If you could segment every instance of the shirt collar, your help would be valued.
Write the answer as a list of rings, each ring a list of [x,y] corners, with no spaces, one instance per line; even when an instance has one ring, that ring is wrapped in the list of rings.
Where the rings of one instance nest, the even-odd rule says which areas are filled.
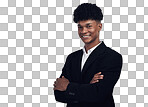
[[[85,48],[84,46],[83,48],[83,52],[84,54],[89,54],[98,46],[103,42],[101,40],[100,43],[88,50],[88,53],[86,53]]]

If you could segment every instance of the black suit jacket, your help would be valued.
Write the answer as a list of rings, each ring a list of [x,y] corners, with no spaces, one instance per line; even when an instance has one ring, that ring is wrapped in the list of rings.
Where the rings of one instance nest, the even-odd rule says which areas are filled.
[[[69,55],[68,56],[65,63],[64,67],[63,67],[61,76],[65,76],[70,82],[66,90],[67,91],[57,91],[59,90],[54,91],[55,99],[60,102],[67,103],[67,107],[115,107],[114,100],[112,95],[114,86],[119,78],[121,72],[122,64],[122,58],[121,54],[118,53],[105,45],[103,41],[102,42],[102,43],[94,49],[94,50],[90,55],[86,61],[81,72],[81,61],[83,53],[83,49],[74,52]],[[103,72],[102,73],[100,73],[104,75],[103,79],[96,83],[92,84],[90,84],[90,82],[95,74],[99,72]]]

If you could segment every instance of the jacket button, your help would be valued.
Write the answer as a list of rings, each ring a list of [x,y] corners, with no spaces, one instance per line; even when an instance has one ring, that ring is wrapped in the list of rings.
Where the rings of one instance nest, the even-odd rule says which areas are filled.
[[[73,93],[69,92],[69,95],[76,95]]]

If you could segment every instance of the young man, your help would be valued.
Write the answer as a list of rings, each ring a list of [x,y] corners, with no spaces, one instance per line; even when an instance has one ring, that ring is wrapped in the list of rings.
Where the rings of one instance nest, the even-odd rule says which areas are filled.
[[[67,103],[67,107],[115,107],[114,101],[112,95],[114,86],[118,80],[121,72],[122,64],[122,56],[118,53],[105,45],[104,42],[99,40],[99,34],[102,27],[101,21],[103,17],[101,9],[94,4],[87,3],[83,3],[76,8],[74,12],[74,22],[78,24],[78,32],[79,36],[84,43],[85,45],[83,49],[77,51],[72,53],[67,57],[66,62],[62,70],[62,73],[59,79],[58,77],[54,83],[54,89],[55,99],[60,102]]]

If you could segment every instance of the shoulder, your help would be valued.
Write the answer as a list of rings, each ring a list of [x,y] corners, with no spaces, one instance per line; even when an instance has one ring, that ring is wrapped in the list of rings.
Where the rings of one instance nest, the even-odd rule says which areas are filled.
[[[121,68],[123,63],[122,55],[116,51],[110,48],[111,47],[106,47],[106,49],[104,53],[104,58],[103,56],[104,59],[102,61],[104,65],[108,68]]]
[[[80,50],[75,51],[71,53],[67,56],[67,60],[68,59],[74,58],[78,56],[83,52],[81,48]]]
[[[105,53],[108,59],[109,61],[109,59],[113,61],[119,60],[117,61],[122,61],[122,55],[113,49],[109,48],[111,47],[106,47],[106,49]]]
[[[109,47],[106,47],[106,52],[108,55],[115,56],[122,56],[120,53]]]

